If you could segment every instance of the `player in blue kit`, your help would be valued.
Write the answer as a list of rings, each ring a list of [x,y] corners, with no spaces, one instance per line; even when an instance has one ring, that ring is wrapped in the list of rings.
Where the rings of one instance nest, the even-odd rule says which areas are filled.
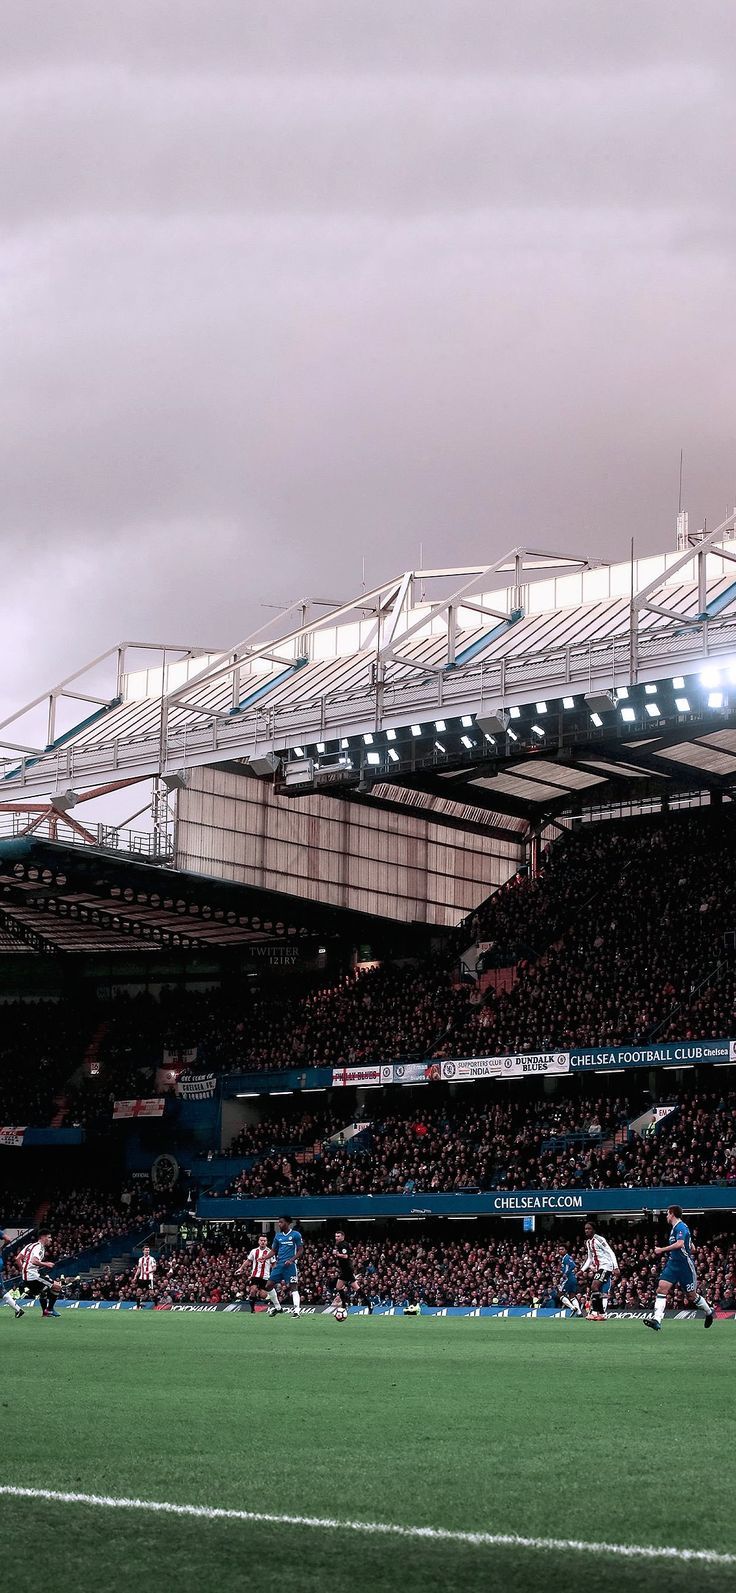
[[[561,1258],[561,1280],[557,1290],[563,1306],[571,1310],[574,1316],[582,1317],[582,1310],[580,1305],[576,1265],[575,1259],[567,1251],[563,1251]]]
[[[644,1325],[658,1332],[661,1328],[668,1296],[673,1286],[679,1284],[685,1294],[689,1304],[704,1311],[705,1315],[704,1325],[707,1329],[712,1326],[715,1314],[713,1308],[699,1291],[692,1253],[692,1244],[690,1230],[684,1222],[682,1209],[678,1204],[668,1207],[667,1216],[670,1227],[669,1244],[655,1247],[655,1254],[667,1256],[667,1260],[659,1281],[653,1313],[644,1317]]]
[[[297,1260],[303,1248],[303,1241],[300,1232],[294,1228],[291,1217],[282,1217],[278,1223],[278,1229],[272,1241],[271,1248],[275,1261],[270,1274],[267,1296],[270,1302],[269,1315],[284,1314],[284,1309],[280,1303],[277,1291],[277,1286],[283,1283],[291,1289],[293,1305],[293,1316],[300,1316],[300,1296],[298,1288]]]

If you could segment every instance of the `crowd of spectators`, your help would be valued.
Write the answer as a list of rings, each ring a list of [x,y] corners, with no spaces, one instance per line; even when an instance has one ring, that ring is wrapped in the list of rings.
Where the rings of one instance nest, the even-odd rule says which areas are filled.
[[[362,1290],[375,1305],[401,1306],[416,1303],[438,1306],[539,1306],[552,1303],[560,1275],[559,1261],[564,1241],[582,1259],[584,1248],[581,1237],[563,1231],[556,1239],[541,1236],[521,1241],[500,1236],[446,1241],[424,1236],[420,1229],[415,1241],[384,1236],[351,1244],[353,1264],[362,1281]],[[247,1276],[241,1272],[251,1241],[237,1232],[203,1242],[193,1241],[159,1260],[154,1299],[159,1306],[234,1304],[248,1298]],[[612,1304],[620,1308],[637,1312],[651,1305],[662,1263],[654,1253],[655,1238],[649,1228],[645,1234],[610,1235],[621,1271],[614,1284]],[[736,1310],[736,1244],[731,1234],[697,1243],[694,1248],[700,1287],[720,1310]],[[300,1288],[303,1306],[324,1307],[333,1302],[335,1273],[332,1242],[307,1239],[300,1263]],[[117,1277],[105,1276],[78,1291],[82,1298],[137,1300],[140,1294],[131,1271]],[[677,1309],[686,1302],[676,1291],[672,1302]]]
[[[89,1123],[107,1112],[115,1093],[151,1090],[164,1049],[196,1049],[197,1069],[216,1072],[324,1065],[361,1065],[408,1057],[432,1058],[627,1044],[657,1037],[700,1038],[729,1034],[733,1023],[736,977],[723,937],[736,927],[736,854],[731,813],[713,811],[616,825],[586,826],[549,846],[536,879],[520,875],[495,894],[452,938],[440,957],[345,973],[328,985],[306,988],[302,980],[232,985],[227,989],[123,996],[106,1003],[77,995],[61,1002],[5,1004],[0,1032],[0,1109],[5,1122],[48,1122],[62,1097],[67,1120]],[[461,976],[458,958],[462,947],[483,941],[485,963],[513,964],[515,981],[511,989],[487,988]],[[100,1069],[96,1077],[69,1078],[93,1051]]]
[[[626,1094],[565,1093],[536,1097],[525,1091],[514,1100],[491,1095],[486,1101],[445,1098],[423,1110],[408,1105],[402,1114],[378,1115],[354,1141],[324,1143],[316,1154],[305,1157],[292,1152],[293,1140],[279,1142],[261,1123],[255,1131],[266,1151],[257,1162],[240,1173],[228,1193],[253,1197],[391,1193],[402,1194],[468,1189],[595,1188],[713,1183],[736,1184],[736,1093],[698,1087],[661,1096],[676,1109],[642,1138],[627,1127],[653,1103],[649,1093],[635,1086]]]

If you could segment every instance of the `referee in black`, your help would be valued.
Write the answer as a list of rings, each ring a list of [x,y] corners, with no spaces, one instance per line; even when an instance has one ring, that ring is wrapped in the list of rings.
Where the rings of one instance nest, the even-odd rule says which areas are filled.
[[[367,1307],[368,1313],[373,1315],[373,1305],[366,1290],[358,1287],[350,1252],[344,1232],[336,1231],[334,1242],[334,1254],[336,1267],[335,1291],[340,1305],[346,1312],[351,1302],[351,1296],[355,1291],[358,1303]]]

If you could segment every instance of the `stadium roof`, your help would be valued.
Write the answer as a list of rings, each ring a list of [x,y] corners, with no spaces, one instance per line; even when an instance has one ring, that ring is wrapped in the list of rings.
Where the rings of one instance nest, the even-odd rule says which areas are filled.
[[[176,786],[194,766],[221,764],[269,777],[280,760],[290,796],[319,788],[354,799],[417,805],[420,791],[444,821],[523,830],[537,815],[634,791],[729,787],[736,763],[730,740],[730,679],[715,719],[672,711],[651,722],[643,696],[646,683],[699,676],[703,669],[736,660],[736,515],[683,551],[620,565],[558,553],[517,548],[488,564],[405,573],[343,604],[304,602],[244,641],[218,653],[183,645],[120,644],[59,683],[0,726],[0,785],[7,800],[52,794],[68,808],[99,782],[162,778]],[[635,724],[593,724],[586,698],[634,686]],[[495,746],[448,747],[434,726],[448,723],[471,732],[489,714],[504,724]],[[554,706],[560,734],[551,736],[551,719],[521,742],[506,716],[541,701]],[[45,720],[40,736],[24,730],[41,711]],[[562,703],[574,704],[576,724],[562,720]],[[311,779],[297,780],[299,762],[309,765]],[[349,778],[358,769],[360,788]]]
[[[239,885],[103,853],[90,847],[73,847],[32,837],[0,841],[0,956],[11,951],[101,953],[124,953],[166,950],[221,953],[232,949],[246,957],[254,949],[333,939],[355,943],[384,941],[407,951],[425,945],[436,931],[424,925],[400,925],[360,913],[285,894]]]

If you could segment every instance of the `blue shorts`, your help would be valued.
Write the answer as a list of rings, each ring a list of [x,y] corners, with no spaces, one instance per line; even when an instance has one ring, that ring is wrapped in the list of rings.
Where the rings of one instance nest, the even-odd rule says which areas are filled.
[[[671,1284],[678,1284],[688,1292],[697,1292],[697,1277],[694,1264],[691,1258],[684,1254],[670,1253],[665,1266],[662,1272],[660,1280]]]
[[[563,1278],[561,1286],[561,1292],[569,1296],[574,1296],[578,1294],[578,1284],[576,1275]]]
[[[288,1284],[296,1284],[298,1275],[296,1264],[292,1262],[275,1265],[271,1270],[269,1283],[272,1287],[281,1283]]]

